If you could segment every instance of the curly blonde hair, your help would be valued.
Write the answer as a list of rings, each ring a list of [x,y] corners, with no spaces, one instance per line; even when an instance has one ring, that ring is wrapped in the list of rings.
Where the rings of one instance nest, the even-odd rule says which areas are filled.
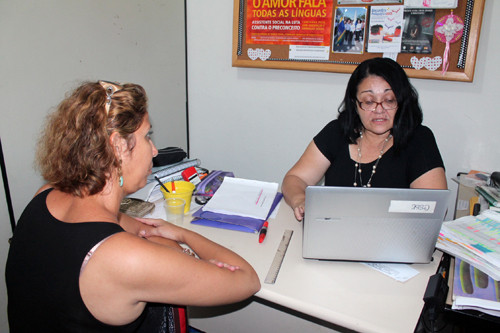
[[[109,97],[100,82],[85,82],[75,89],[62,101],[54,112],[48,115],[45,127],[38,143],[37,152],[37,165],[44,179],[60,191],[82,197],[86,195],[93,195],[102,191],[113,171],[120,167],[120,163],[115,154],[109,138],[112,133],[116,132],[127,141],[130,151],[135,145],[132,134],[139,128],[147,112],[147,97],[144,89],[140,85],[132,84],[117,85],[118,90]],[[108,113],[105,106],[107,98],[111,98]]]

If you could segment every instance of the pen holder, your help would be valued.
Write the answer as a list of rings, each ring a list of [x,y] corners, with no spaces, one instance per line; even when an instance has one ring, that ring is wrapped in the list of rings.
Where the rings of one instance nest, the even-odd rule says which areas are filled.
[[[175,187],[175,193],[172,193],[172,182],[167,182],[163,184],[168,190],[170,192],[166,192],[164,188],[160,188],[164,198],[166,199],[173,198],[180,198],[185,200],[185,204],[184,213],[189,212],[192,195],[195,188],[195,185],[190,182],[184,181],[174,181]]]

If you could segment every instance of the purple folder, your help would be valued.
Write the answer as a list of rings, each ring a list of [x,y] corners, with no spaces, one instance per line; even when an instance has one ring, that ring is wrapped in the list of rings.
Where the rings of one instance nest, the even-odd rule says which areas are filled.
[[[254,233],[259,232],[265,220],[240,216],[238,215],[231,215],[216,213],[208,211],[203,211],[203,207],[191,215],[195,218],[190,222],[193,224],[239,231]],[[282,193],[278,192],[274,200],[266,220],[269,217],[283,197]]]

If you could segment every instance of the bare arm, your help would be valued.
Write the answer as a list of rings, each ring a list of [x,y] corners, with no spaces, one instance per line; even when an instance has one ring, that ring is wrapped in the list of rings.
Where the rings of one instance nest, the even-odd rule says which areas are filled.
[[[436,189],[448,189],[447,184],[445,172],[442,167],[438,167],[428,171],[419,177],[410,184],[410,188]]]
[[[108,324],[118,324],[135,318],[142,310],[146,302],[203,306],[225,304],[242,300],[248,298],[260,289],[259,278],[249,263],[235,253],[211,241],[196,233],[174,225],[167,223],[155,229],[155,234],[189,246],[197,253],[200,259],[188,255],[179,250],[147,241],[128,233],[115,234],[104,242],[97,250],[87,265],[80,278],[81,293],[85,303],[94,316]],[[233,270],[211,264],[210,259],[227,263],[238,268]]]
[[[307,186],[314,185],[318,183],[324,175],[330,165],[330,161],[320,152],[312,140],[303,154],[296,164],[288,171],[283,180],[282,189],[285,200],[289,206],[293,209],[296,219],[300,221],[303,217],[305,200],[305,190]]]
[[[130,216],[126,214],[120,212],[118,216],[119,223],[122,228],[126,231],[135,235],[138,235],[142,231],[154,229],[154,227],[149,224],[154,224],[152,219],[137,219]],[[174,248],[181,249],[181,246],[176,242],[170,239],[155,235],[147,237],[150,241],[161,244],[169,246]],[[162,220],[162,224],[167,222],[163,221]]]

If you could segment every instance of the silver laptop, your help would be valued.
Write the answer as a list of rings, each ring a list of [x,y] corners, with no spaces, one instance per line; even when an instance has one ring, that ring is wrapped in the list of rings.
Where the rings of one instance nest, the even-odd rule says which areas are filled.
[[[305,213],[303,223],[303,257],[313,259],[378,262],[411,263],[427,263],[431,260],[437,239],[447,208],[449,190],[404,189],[382,188],[365,188],[309,186],[306,191]]]

